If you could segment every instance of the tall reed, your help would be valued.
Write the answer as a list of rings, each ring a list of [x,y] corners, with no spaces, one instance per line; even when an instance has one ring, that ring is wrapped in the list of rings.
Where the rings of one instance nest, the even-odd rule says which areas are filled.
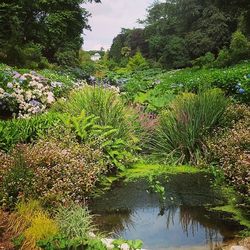
[[[185,93],[179,96],[173,101],[168,110],[161,113],[160,118],[159,125],[150,143],[150,147],[153,154],[159,158],[162,158],[168,161],[174,161],[178,163],[191,162],[196,163],[198,155],[202,154],[205,147],[203,140],[203,136],[210,131],[217,125],[225,110],[227,105],[227,101],[222,92],[218,89],[210,89],[197,95],[190,93]]]

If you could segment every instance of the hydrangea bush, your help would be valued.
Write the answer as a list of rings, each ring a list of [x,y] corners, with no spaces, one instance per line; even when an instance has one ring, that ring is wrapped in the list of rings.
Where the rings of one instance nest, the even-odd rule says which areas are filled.
[[[69,82],[67,82],[67,86],[64,82],[58,81],[54,81],[39,74],[34,71],[28,73],[20,74],[19,72],[15,71],[10,68],[5,68],[0,74],[0,109],[5,112],[10,113],[15,117],[21,118],[26,117],[43,112],[54,103],[57,97],[61,97],[66,90],[68,90]],[[87,83],[84,81],[76,81],[69,87],[74,88],[82,87]]]

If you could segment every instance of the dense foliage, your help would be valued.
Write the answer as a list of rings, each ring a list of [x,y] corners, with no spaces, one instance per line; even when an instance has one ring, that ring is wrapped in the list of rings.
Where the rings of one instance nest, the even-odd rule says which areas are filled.
[[[204,140],[204,135],[217,125],[225,110],[227,102],[222,92],[217,89],[212,89],[197,95],[189,93],[183,94],[179,96],[170,104],[169,109],[161,113],[160,118],[159,125],[156,129],[156,131],[151,140],[151,145],[154,155],[168,161],[176,161],[177,163],[190,162],[195,164],[199,157],[205,149]]]
[[[142,158],[151,161],[170,164],[168,169],[177,164],[193,164],[194,168],[205,167],[213,172],[217,182],[226,180],[240,195],[240,206],[249,205],[250,123],[249,105],[250,101],[250,4],[248,0],[186,0],[156,1],[149,7],[147,17],[140,22],[145,28],[124,29],[113,41],[110,51],[81,51],[83,29],[90,29],[88,22],[89,14],[83,6],[88,2],[100,2],[100,0],[40,0],[36,1],[19,0],[0,2],[0,173],[0,207],[11,214],[0,211],[0,222],[4,213],[9,221],[4,223],[15,249],[46,250],[66,249],[107,250],[106,243],[96,236],[91,216],[85,202],[94,197],[97,187],[108,184],[114,175],[124,176],[133,163]],[[149,187],[165,200],[165,188],[149,174]],[[120,249],[125,242],[129,249],[140,249],[143,244],[139,241],[114,240],[114,249]],[[101,59],[95,62],[90,57],[99,52]],[[148,166],[147,173],[155,171]]]
[[[250,129],[249,131],[250,123],[250,111],[249,106],[241,105],[234,106],[228,108],[226,119],[227,123],[226,127],[223,127],[215,131],[215,136],[209,138],[207,143],[210,161],[214,163],[218,163],[223,170],[225,174],[235,186],[240,193],[245,195],[246,198],[248,198],[248,204],[250,204],[249,200],[250,190],[250,171],[249,173],[250,159],[249,153],[250,147]]]
[[[0,61],[9,64],[34,68],[42,67],[46,67],[49,62],[72,66],[78,64],[78,54],[83,41],[81,36],[84,29],[89,29],[88,20],[89,14],[83,6],[87,1],[82,0],[53,1],[49,0],[43,1],[35,1],[19,0],[17,1],[2,1],[0,5]],[[100,0],[95,0],[94,2],[100,2]],[[87,2],[92,2],[91,0]]]
[[[16,119],[5,121],[0,120],[0,150],[8,151],[13,148],[16,144],[23,143],[29,143],[36,139],[40,136],[46,134],[48,130],[54,127],[61,122],[61,117],[58,113],[49,112],[49,113],[29,118],[21,119]]]
[[[163,108],[166,107],[176,94],[184,92],[193,92],[197,93],[199,90],[211,88],[219,88],[223,90],[227,96],[229,96],[239,101],[246,102],[250,102],[250,66],[248,62],[231,67],[222,70],[220,69],[204,69],[190,68],[165,72],[158,70],[153,70],[141,71],[136,73],[120,75],[118,74],[112,76],[115,82],[116,77],[126,78],[126,84],[123,84],[123,88],[125,92],[125,96],[127,100],[136,102],[147,106],[149,111],[158,111]]]
[[[249,50],[249,43],[247,40],[250,34],[249,29],[250,23],[249,19],[250,13],[249,1],[243,0],[239,5],[237,1],[216,1],[208,0],[204,1],[196,0],[173,0],[175,1],[155,2],[148,10],[148,14],[145,20],[139,21],[145,25],[145,29],[122,29],[122,32],[114,38],[109,55],[112,60],[121,64],[126,62],[128,56],[133,56],[136,50],[140,50],[145,57],[161,64],[166,68],[180,68],[193,65],[193,60],[204,56],[208,52],[213,54],[213,57],[219,57],[217,65],[224,66],[250,57]],[[228,48],[232,51],[223,50],[224,47]],[[232,36],[232,35],[238,29],[239,31]],[[124,54],[125,50],[129,54]],[[244,40],[247,44],[243,45]]]

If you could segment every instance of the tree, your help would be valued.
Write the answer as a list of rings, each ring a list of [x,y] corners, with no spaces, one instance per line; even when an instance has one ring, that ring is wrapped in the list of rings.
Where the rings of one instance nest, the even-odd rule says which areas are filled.
[[[40,48],[42,55],[46,57],[50,62],[55,62],[61,64],[73,64],[78,63],[76,59],[78,56],[79,50],[83,42],[82,37],[82,33],[83,29],[90,29],[88,22],[89,13],[81,6],[87,1],[83,0],[16,0],[9,3],[11,1],[4,0],[0,5],[0,35],[1,33],[0,42],[2,50],[6,55],[5,61],[11,64],[22,63],[21,57],[24,46],[27,47],[28,44],[34,44]],[[100,2],[100,0],[90,0],[87,2]],[[13,50],[15,56],[13,58]]]
[[[137,51],[137,52],[134,56],[130,58],[128,64],[127,63],[127,68],[131,71],[141,70],[147,68],[148,64],[145,58],[144,58],[140,52],[141,51]]]
[[[232,61],[235,63],[241,60],[248,59],[250,58],[250,41],[249,43],[247,39],[240,31],[236,31],[232,36],[232,39],[230,45],[230,50]]]
[[[122,48],[125,47],[125,43],[127,35],[122,31],[121,33],[116,36],[113,40],[110,50],[109,55],[110,59],[114,60],[116,63],[120,63],[122,59]]]
[[[190,61],[188,53],[184,39],[176,36],[173,36],[168,39],[168,43],[165,45],[160,61],[166,69],[167,68],[181,68],[189,65],[189,61]]]

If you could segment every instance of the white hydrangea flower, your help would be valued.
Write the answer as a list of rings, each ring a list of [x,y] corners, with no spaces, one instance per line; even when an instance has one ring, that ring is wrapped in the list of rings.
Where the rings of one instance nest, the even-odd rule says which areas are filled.
[[[47,95],[47,102],[48,104],[52,104],[55,100],[54,95],[52,92],[48,92]]]
[[[8,81],[7,86],[8,88],[12,89],[13,87],[13,83],[9,82]]]

